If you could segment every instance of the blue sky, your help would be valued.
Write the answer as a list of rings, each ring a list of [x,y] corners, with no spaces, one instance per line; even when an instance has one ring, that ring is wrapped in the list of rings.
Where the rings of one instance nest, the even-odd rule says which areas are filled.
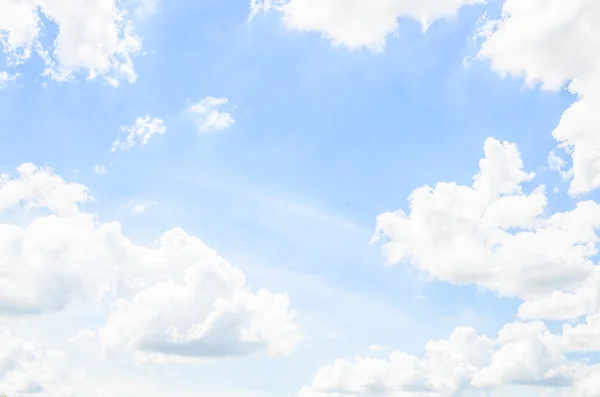
[[[435,20],[425,33],[414,19],[398,13],[399,31],[389,35],[382,51],[333,43],[325,33],[290,28],[291,8],[269,9],[248,22],[249,3],[237,0],[229,2],[176,0],[159,2],[153,12],[142,16],[134,14],[135,3],[125,2],[131,24],[142,41],[141,53],[132,58],[138,80],[114,87],[77,71],[68,82],[42,76],[44,65],[37,55],[13,68],[5,57],[0,65],[19,76],[0,90],[0,171],[14,176],[14,170],[24,162],[48,167],[67,182],[86,186],[95,200],[81,206],[81,212],[97,214],[98,222],[119,222],[124,235],[136,244],[153,247],[162,232],[178,227],[195,236],[245,274],[251,288],[287,293],[304,341],[280,358],[261,353],[237,357],[200,358],[200,364],[137,364],[130,356],[103,357],[98,354],[102,342],[90,337],[83,346],[68,340],[83,328],[98,336],[113,307],[76,302],[38,316],[4,316],[2,323],[12,334],[46,348],[54,347],[65,351],[69,375],[86,366],[93,383],[104,386],[108,395],[175,393],[182,396],[295,396],[339,397],[330,390],[345,390],[342,378],[330,389],[314,384],[298,395],[320,369],[339,359],[352,360],[358,355],[386,358],[395,349],[421,357],[428,340],[446,339],[456,327],[468,326],[493,338],[504,325],[517,320],[518,306],[553,291],[577,292],[580,284],[548,286],[540,296],[530,290],[499,298],[506,289],[490,278],[456,282],[464,273],[439,273],[415,250],[412,265],[386,266],[380,243],[371,243],[379,214],[401,209],[409,214],[407,198],[418,187],[444,182],[471,186],[488,137],[517,144],[526,171],[537,172],[534,182],[523,181],[523,194],[530,194],[538,184],[545,184],[548,202],[539,225],[554,213],[571,211],[579,200],[594,199],[593,186],[579,196],[568,195],[569,182],[548,166],[548,155],[558,144],[552,133],[564,113],[577,99],[577,90],[548,90],[528,86],[523,78],[532,75],[542,83],[547,76],[531,65],[494,67],[497,47],[478,57],[495,38],[475,38],[485,11],[489,21],[517,13],[501,1],[457,7],[457,16]],[[223,108],[236,122],[221,130],[200,131],[187,108],[207,97],[229,99]],[[145,116],[162,119],[167,131],[125,152],[110,152],[112,141],[124,137],[122,128]],[[435,396],[465,395],[482,388],[498,396],[520,382],[502,374],[505,384],[488,386],[480,375],[476,384],[453,393],[437,389]],[[51,49],[61,23],[45,19],[42,42]],[[6,373],[0,372],[0,384],[15,396],[23,394]],[[537,375],[521,384],[555,393]],[[152,377],[152,381],[132,391],[122,387],[141,377]],[[573,394],[588,372],[597,369],[591,366],[572,378]],[[420,396],[384,388],[384,396]],[[136,204],[153,202],[139,215],[132,210]],[[344,396],[372,395],[348,387]],[[20,198],[21,211],[30,215],[26,198]],[[496,26],[495,34],[502,40],[506,26]],[[562,328],[548,321],[557,338]],[[407,244],[384,232],[393,244]],[[93,172],[96,164],[106,167],[106,173]],[[570,73],[564,80],[589,78]],[[389,350],[369,351],[374,343]],[[82,280],[96,271],[81,270]],[[513,272],[507,279],[527,277]],[[574,182],[581,177],[573,167]],[[568,143],[574,153],[578,144]],[[528,1],[539,9],[541,2]]]

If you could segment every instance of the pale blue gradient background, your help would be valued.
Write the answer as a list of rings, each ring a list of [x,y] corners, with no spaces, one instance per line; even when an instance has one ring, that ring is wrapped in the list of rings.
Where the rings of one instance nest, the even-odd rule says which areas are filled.
[[[555,174],[541,167],[555,144],[550,133],[573,98],[565,93],[549,93],[523,87],[522,80],[498,78],[484,61],[470,60],[466,68],[462,59],[476,55],[478,45],[472,38],[484,7],[464,8],[456,19],[434,23],[424,36],[415,22],[402,21],[399,37],[390,37],[385,53],[335,48],[317,35],[285,30],[278,15],[266,14],[247,26],[248,1],[210,1],[172,0],[162,2],[157,13],[136,25],[147,55],[136,59],[137,83],[113,88],[81,79],[69,84],[40,83],[41,62],[35,61],[19,67],[25,77],[0,92],[0,171],[9,171],[25,161],[49,166],[66,179],[88,185],[97,201],[88,206],[104,220],[121,220],[126,233],[139,242],[152,242],[166,229],[179,226],[196,235],[246,273],[253,286],[288,292],[307,340],[290,356],[274,360],[266,358],[229,359],[200,366],[137,367],[123,360],[94,370],[116,380],[123,371],[148,375],[155,371],[164,375],[171,392],[192,388],[204,396],[252,396],[291,395],[311,380],[316,370],[336,358],[368,353],[366,347],[374,343],[420,354],[427,339],[445,337],[458,325],[474,325],[482,332],[493,333],[513,316],[517,303],[469,288],[431,282],[403,267],[384,267],[377,246],[369,246],[377,214],[406,207],[406,198],[414,187],[446,180],[469,185],[483,154],[483,141],[489,136],[518,143],[527,169],[539,173],[532,186],[542,183],[567,191]],[[188,103],[209,96],[227,97],[234,106],[235,126],[220,133],[199,134],[183,110]],[[108,152],[112,141],[120,134],[119,128],[146,114],[165,119],[167,135],[154,137],[147,146],[119,156]],[[154,199],[159,204],[141,217],[131,216],[128,202]],[[562,194],[550,194],[550,211],[572,208],[572,200]],[[109,164],[107,175],[96,175],[93,164]],[[82,321],[70,312],[60,314],[65,321]],[[97,319],[90,313],[80,326],[94,325]],[[63,336],[57,328],[47,338]]]

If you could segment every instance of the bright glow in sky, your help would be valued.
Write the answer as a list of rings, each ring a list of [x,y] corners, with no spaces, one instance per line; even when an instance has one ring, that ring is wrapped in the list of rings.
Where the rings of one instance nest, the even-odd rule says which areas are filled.
[[[600,396],[600,194],[600,2],[587,0],[235,0],[231,1],[141,0],[0,0],[0,393],[12,397],[164,397],[591,397]]]

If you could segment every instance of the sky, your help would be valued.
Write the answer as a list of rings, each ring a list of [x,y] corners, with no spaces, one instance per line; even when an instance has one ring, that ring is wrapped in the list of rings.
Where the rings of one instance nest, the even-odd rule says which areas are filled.
[[[180,397],[600,397],[600,268],[597,264],[600,220],[600,115],[600,2],[583,0],[259,0],[0,0],[0,393],[10,397],[117,397],[174,395]]]

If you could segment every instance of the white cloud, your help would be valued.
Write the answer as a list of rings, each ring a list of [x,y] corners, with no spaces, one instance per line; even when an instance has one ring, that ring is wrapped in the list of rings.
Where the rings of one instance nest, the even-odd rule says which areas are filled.
[[[150,116],[137,118],[135,125],[129,126],[124,126],[120,129],[128,135],[124,141],[117,139],[113,142],[111,149],[112,152],[121,151],[125,152],[137,145],[142,146],[147,144],[153,135],[164,135],[166,132],[166,127],[162,119],[156,118],[150,118]]]
[[[133,6],[134,10],[134,14],[138,17],[144,18],[149,16],[153,14],[157,11],[159,0],[130,0]]]
[[[503,75],[508,74],[524,78],[528,85],[541,84],[543,89],[557,90],[566,85],[579,99],[563,115],[553,135],[563,150],[572,157],[572,169],[562,170],[564,176],[572,177],[569,192],[574,195],[600,187],[600,117],[596,110],[600,104],[600,26],[597,21],[600,17],[600,3],[586,0],[563,1],[559,0],[505,0],[502,18],[497,21],[489,21],[483,34],[485,38],[479,56],[490,60],[492,69]]]
[[[289,301],[287,296],[274,294],[264,289],[253,294],[246,286],[243,274],[217,258],[211,258],[211,252],[206,252],[208,261],[190,265],[179,283],[172,281],[160,281],[136,293],[129,299],[118,299],[105,326],[100,333],[101,340],[110,353],[115,353],[127,348],[138,352],[138,358],[144,361],[168,362],[174,360],[227,356],[243,356],[265,351],[274,356],[288,354],[301,339],[296,327],[292,322],[295,313],[288,311]],[[187,239],[180,230],[166,238]],[[180,241],[185,245],[191,242]]]
[[[597,253],[598,237],[595,230],[600,226],[600,205],[591,201],[579,202],[574,210],[547,215],[547,200],[543,186],[538,186],[529,193],[522,192],[522,184],[533,180],[534,174],[523,171],[523,164],[516,145],[488,138],[485,143],[485,158],[480,161],[480,170],[471,186],[463,186],[452,183],[439,183],[434,187],[425,186],[414,190],[409,197],[409,212],[399,211],[378,215],[376,237],[384,240],[383,253],[390,264],[408,263],[433,278],[460,285],[471,284],[496,292],[502,296],[514,296],[522,298],[525,302],[518,311],[522,318],[575,318],[600,308],[599,299],[585,292],[597,284],[597,268],[592,259]],[[571,300],[592,300],[586,305],[573,305],[564,295],[577,294]]]
[[[78,72],[86,72],[89,80],[100,76],[112,85],[117,85],[123,78],[131,83],[137,80],[132,61],[132,56],[139,51],[141,44],[140,40],[132,31],[132,26],[117,0],[76,0],[67,2],[60,0],[34,0],[28,1],[0,0],[0,35],[4,51],[12,64],[28,61],[34,52],[38,53],[46,63],[45,74],[62,82]],[[40,17],[41,13],[58,26],[58,34],[51,46],[44,46],[41,39],[43,26]]]
[[[2,175],[0,182],[0,314],[22,315],[61,310],[75,300],[104,305],[109,314],[99,333],[99,338],[106,351],[124,353],[129,350],[144,359],[160,361],[261,353],[286,354],[300,342],[302,337],[293,320],[295,312],[289,309],[289,297],[262,289],[255,292],[246,284],[245,276],[197,238],[178,228],[165,232],[157,243],[149,247],[137,245],[123,235],[119,222],[102,223],[95,215],[84,211],[81,205],[90,200],[88,190],[82,185],[67,182],[50,171],[26,164],[18,168],[18,176]]]
[[[157,205],[157,202],[153,201],[145,201],[143,202],[136,203],[132,206],[131,210],[134,215],[140,215],[146,212],[151,208]]]
[[[535,388],[533,395],[592,396],[600,394],[600,383],[594,381],[600,373],[600,365],[587,365],[581,361],[569,360],[564,353],[572,350],[563,340],[563,336],[550,333],[542,322],[527,323],[512,323],[505,325],[494,339],[478,334],[473,328],[457,328],[447,340],[432,340],[426,344],[424,357],[420,358],[396,351],[391,354],[389,360],[357,357],[354,361],[340,359],[318,371],[312,382],[300,391],[299,397],[352,397],[375,395],[391,397],[456,396],[490,396],[489,392],[508,386],[516,386],[521,395],[529,388]]]
[[[368,350],[372,351],[373,352],[382,352],[388,350],[388,348],[387,347],[376,344],[371,344],[373,345],[368,346]]]
[[[563,180],[568,181],[573,177],[572,169],[570,169],[567,163],[564,158],[559,156],[553,149],[548,156],[548,164],[551,170],[559,172]]]
[[[425,0],[417,1],[395,0],[357,0],[353,1],[337,0],[251,0],[250,9],[250,21],[260,12],[272,9],[282,13],[285,24],[288,28],[297,30],[318,32],[336,45],[342,45],[352,49],[365,47],[375,51],[380,51],[384,49],[387,36],[397,33],[399,26],[398,18],[408,18],[418,21],[425,30],[435,20],[451,17],[463,6],[484,3],[486,0]]]
[[[71,337],[69,338],[69,342],[73,343],[86,342],[90,340],[93,340],[96,336],[96,332],[90,329],[85,328],[79,331]]]
[[[339,359],[318,371],[313,380],[298,393],[298,397],[354,397],[377,395],[389,397],[460,396],[500,396],[499,391],[514,390],[514,395],[549,396],[600,396],[600,364],[591,364],[586,354],[597,354],[600,350],[600,269],[593,261],[598,241],[596,230],[600,225],[600,205],[593,202],[580,202],[572,211],[548,214],[543,186],[534,187],[531,193],[525,193],[521,185],[531,182],[536,175],[524,171],[517,145],[488,138],[484,146],[485,157],[479,163],[479,172],[474,176],[472,186],[462,186],[455,183],[440,183],[415,189],[409,197],[409,213],[400,211],[378,216],[376,237],[384,240],[383,253],[391,264],[406,262],[434,278],[456,284],[472,284],[495,291],[502,295],[517,296],[525,300],[519,309],[519,316],[565,320],[587,315],[584,323],[564,324],[560,333],[552,333],[542,321],[508,323],[492,338],[479,334],[473,328],[458,327],[447,340],[432,340],[426,344],[424,357],[419,357],[396,351],[387,360],[359,357],[352,360]],[[584,354],[584,359],[571,358],[570,353]]]
[[[229,103],[228,98],[217,98],[209,96],[197,103],[190,106],[188,110],[192,115],[196,124],[201,132],[211,130],[222,130],[227,128],[234,124],[235,120],[229,112],[220,110]]]
[[[34,393],[39,396],[48,397],[52,396],[65,397],[72,395],[73,391],[70,386],[73,377],[66,368],[64,355],[61,351],[53,349],[44,349],[18,338],[5,328],[0,328],[0,390],[8,396],[19,396]]]
[[[126,397],[141,391],[145,395],[154,395],[147,392],[147,388],[140,384],[139,378],[129,375],[125,386],[120,379],[96,377],[92,377],[85,368],[73,367],[72,363],[68,362],[66,353],[60,350],[38,345],[16,336],[4,327],[0,327],[0,393],[9,396],[24,396],[33,395],[41,397],[77,397],[82,396],[101,397],[112,396]],[[75,339],[71,338],[70,342],[87,342],[94,336],[92,330],[84,330],[77,334]]]
[[[93,171],[97,174],[106,174],[107,170],[105,166],[97,164],[95,166],[94,164]]]
[[[9,84],[16,81],[17,79],[20,75],[18,74],[9,74],[8,72],[4,71],[0,73],[0,90],[2,89]]]

